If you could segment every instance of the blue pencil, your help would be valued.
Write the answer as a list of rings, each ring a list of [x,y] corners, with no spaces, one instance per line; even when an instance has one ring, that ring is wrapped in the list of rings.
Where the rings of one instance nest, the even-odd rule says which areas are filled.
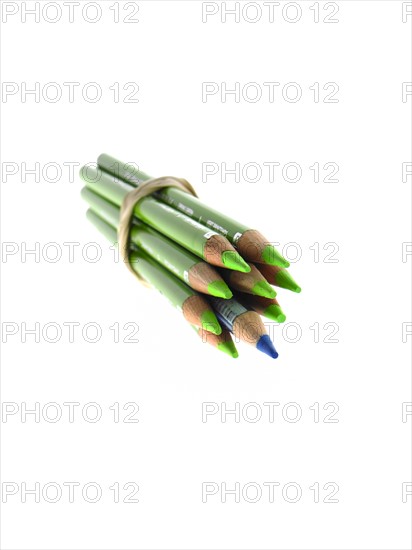
[[[260,316],[254,311],[248,310],[235,299],[222,299],[209,296],[209,301],[213,306],[220,323],[238,338],[262,352],[273,358],[277,358],[278,354],[269,336],[266,331]]]

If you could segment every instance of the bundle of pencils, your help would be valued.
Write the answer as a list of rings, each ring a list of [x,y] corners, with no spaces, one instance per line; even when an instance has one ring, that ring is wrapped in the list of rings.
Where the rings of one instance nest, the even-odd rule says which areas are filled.
[[[276,292],[271,285],[297,292],[301,290],[287,270],[289,264],[261,233],[242,224],[207,206],[195,196],[171,185],[140,199],[135,205],[129,233],[128,256],[131,268],[141,279],[164,295],[183,315],[205,342],[234,357],[238,356],[231,334],[273,358],[279,356],[266,331],[260,315],[280,323],[287,319],[276,299]],[[117,242],[117,231],[121,222],[120,214],[123,201],[132,190],[143,186],[152,178],[128,164],[123,163],[108,155],[103,154],[98,157],[97,168],[83,167],[79,173],[86,184],[81,193],[88,206],[87,216],[97,229],[113,243]]]

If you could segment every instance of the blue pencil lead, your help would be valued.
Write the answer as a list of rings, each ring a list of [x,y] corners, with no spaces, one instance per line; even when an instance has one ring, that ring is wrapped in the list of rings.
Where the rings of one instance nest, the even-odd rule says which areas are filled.
[[[278,353],[275,348],[272,342],[267,334],[261,336],[256,345],[256,348],[260,351],[264,353],[273,358],[277,358],[278,357]]]

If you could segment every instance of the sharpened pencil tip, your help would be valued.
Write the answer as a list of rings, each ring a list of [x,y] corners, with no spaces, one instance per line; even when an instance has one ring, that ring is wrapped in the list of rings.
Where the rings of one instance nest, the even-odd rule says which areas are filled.
[[[259,282],[255,283],[252,289],[253,294],[264,297],[269,298],[275,298],[276,294],[275,290],[265,281],[257,281]]]
[[[210,295],[226,299],[228,299],[232,298],[233,294],[230,289],[227,285],[223,280],[218,280],[211,283],[209,283],[207,288]]]
[[[233,342],[234,341],[229,341],[225,342],[222,342],[217,345],[218,349],[236,359],[239,355],[237,350]]]
[[[256,348],[260,351],[264,353],[273,358],[277,358],[278,357],[278,353],[275,348],[272,342],[267,334],[265,334],[261,336],[256,345]]]
[[[290,263],[278,252],[274,246],[270,245],[266,245],[262,252],[262,260],[266,263],[270,265],[275,265],[281,267],[289,267]]]
[[[300,293],[301,289],[294,280],[290,274],[286,269],[280,269],[275,276],[275,284],[280,287],[290,290],[294,292]]]
[[[221,258],[223,263],[226,268],[247,273],[251,271],[250,267],[237,252],[231,251],[223,251]]]
[[[202,313],[201,318],[202,328],[207,331],[217,335],[219,335],[222,333],[222,329],[214,313],[210,310],[207,310]]]
[[[286,317],[279,305],[274,304],[270,304],[264,311],[264,316],[279,323],[283,323],[286,319]]]

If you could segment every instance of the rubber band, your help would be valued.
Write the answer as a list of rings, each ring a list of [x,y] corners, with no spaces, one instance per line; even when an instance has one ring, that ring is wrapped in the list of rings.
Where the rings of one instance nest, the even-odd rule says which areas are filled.
[[[167,187],[175,187],[181,190],[197,197],[197,193],[192,186],[187,180],[170,176],[165,176],[157,178],[151,179],[141,183],[138,187],[130,191],[124,198],[120,210],[119,222],[117,234],[118,238],[118,244],[120,253],[126,266],[140,282],[147,284],[144,280],[131,266],[129,256],[130,252],[129,239],[133,216],[135,206],[140,200],[161,189]]]

